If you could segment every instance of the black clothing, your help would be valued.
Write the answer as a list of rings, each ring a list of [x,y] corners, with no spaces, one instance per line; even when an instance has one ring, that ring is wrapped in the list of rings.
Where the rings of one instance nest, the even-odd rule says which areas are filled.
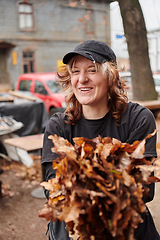
[[[116,125],[114,118],[108,113],[102,118],[97,120],[90,120],[86,119],[82,116],[80,120],[74,125],[68,124],[65,123],[65,113],[57,113],[51,117],[45,130],[44,141],[42,156],[42,164],[46,162],[50,162],[58,156],[50,151],[53,146],[52,141],[48,140],[48,136],[56,134],[69,140],[73,144],[72,137],[85,137],[91,139],[96,137],[99,135],[102,137],[107,137],[107,136],[118,139],[122,142],[126,142],[130,144],[137,140],[143,140],[148,134],[153,132],[156,128],[154,117],[150,110],[141,106],[136,103],[129,102],[126,110],[122,116],[120,124]],[[156,150],[156,136],[151,137],[153,138],[147,139],[146,145],[146,149],[145,153],[147,157],[152,156],[157,157]]]
[[[135,103],[129,102],[125,111],[122,116],[119,124],[116,124],[114,118],[108,112],[103,118],[96,120],[90,120],[86,119],[82,116],[80,120],[74,125],[69,124],[65,123],[65,117],[66,117],[64,113],[57,113],[51,117],[45,130],[44,138],[44,142],[42,156],[42,162],[46,167],[46,176],[47,180],[54,177],[55,173],[52,167],[52,161],[59,156],[55,153],[51,152],[53,145],[52,141],[48,139],[48,136],[56,134],[66,139],[74,145],[72,138],[77,137],[84,137],[92,139],[98,136],[116,138],[122,142],[126,142],[130,144],[137,140],[143,140],[148,134],[153,132],[156,128],[154,117],[150,110]],[[148,210],[148,214],[144,213],[143,216],[144,222],[139,226],[135,236],[137,240],[156,240],[160,239],[155,227],[151,216]],[[157,157],[156,148],[156,135],[146,140],[145,151],[146,158]],[[150,187],[151,189],[149,198],[145,200],[145,202],[153,200],[154,194],[154,183]],[[46,192],[46,197],[50,194]]]

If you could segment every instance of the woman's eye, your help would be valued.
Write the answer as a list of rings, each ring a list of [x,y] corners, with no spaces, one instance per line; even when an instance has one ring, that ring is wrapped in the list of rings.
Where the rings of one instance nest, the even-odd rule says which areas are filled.
[[[72,74],[76,74],[80,72],[77,70],[72,70]]]
[[[97,72],[96,71],[96,69],[95,68],[92,68],[88,69],[88,72],[93,73]]]

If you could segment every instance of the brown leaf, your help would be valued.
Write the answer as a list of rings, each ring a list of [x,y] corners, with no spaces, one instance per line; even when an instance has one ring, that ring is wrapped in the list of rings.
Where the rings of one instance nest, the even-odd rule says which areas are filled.
[[[69,4],[70,7],[76,7],[77,5],[77,1],[71,1]]]
[[[91,140],[83,137],[79,137],[73,138],[74,147],[66,140],[56,135],[48,137],[53,141],[54,146],[53,151],[59,154],[59,157],[53,161],[53,169],[56,169],[56,175],[55,179],[51,179],[48,184],[44,183],[41,184],[51,191],[46,209],[39,215],[42,217],[55,221],[58,219],[66,222],[70,236],[80,239],[94,239],[98,240],[105,239],[123,240],[130,239],[134,239],[134,230],[142,220],[140,214],[147,210],[142,199],[143,193],[147,194],[148,190],[142,186],[151,182],[160,181],[157,177],[150,177],[151,172],[157,170],[159,166],[152,166],[150,161],[147,161],[144,156],[145,143],[147,138],[153,136],[155,132],[142,141],[136,141],[131,145],[127,143],[122,143],[118,140],[110,137],[102,138],[99,136]]]
[[[39,212],[39,217],[44,218],[48,221],[50,221],[52,218],[53,213],[52,215],[53,210],[50,206],[50,208],[46,206],[44,206],[46,207]]]
[[[50,190],[53,191],[53,185],[49,182],[43,182],[39,184],[44,187],[46,190]]]

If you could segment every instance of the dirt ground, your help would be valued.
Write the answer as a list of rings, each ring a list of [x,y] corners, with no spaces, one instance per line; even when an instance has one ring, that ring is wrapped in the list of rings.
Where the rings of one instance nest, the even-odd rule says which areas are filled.
[[[0,169],[4,170],[0,175],[0,180],[2,183],[2,192],[3,196],[0,199],[0,240],[48,240],[48,237],[46,236],[47,226],[47,222],[44,218],[38,218],[39,210],[43,209],[44,205],[46,202],[46,198],[36,198],[31,195],[32,191],[37,188],[42,180],[42,174],[39,155],[30,155],[34,159],[34,163],[31,168],[27,168],[21,163],[14,161],[10,162],[1,158],[0,159]],[[160,198],[160,183],[156,183],[156,192],[154,200],[148,204],[149,209],[150,209],[158,231],[160,232],[160,218],[159,214]],[[160,144],[160,131],[158,133],[158,141]],[[158,148],[158,154],[160,157],[160,148]],[[160,121],[158,125],[160,130]]]
[[[3,173],[0,174],[0,181],[2,181],[2,193],[3,195],[0,199],[0,240],[46,240],[49,238],[46,236],[47,224],[47,220],[38,217],[38,213],[44,206],[46,199],[42,198],[36,198],[31,195],[32,191],[38,187],[41,180],[41,172],[40,159],[38,155],[34,162],[34,166],[28,170],[23,164],[14,161],[10,162],[4,160],[0,158],[0,168],[3,169]]]

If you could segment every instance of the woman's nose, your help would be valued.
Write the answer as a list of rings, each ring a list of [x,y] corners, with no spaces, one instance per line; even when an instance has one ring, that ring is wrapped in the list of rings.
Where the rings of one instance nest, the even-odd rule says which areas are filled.
[[[88,77],[85,75],[87,74],[81,73],[79,77],[79,81],[80,83],[84,83],[88,81]]]

